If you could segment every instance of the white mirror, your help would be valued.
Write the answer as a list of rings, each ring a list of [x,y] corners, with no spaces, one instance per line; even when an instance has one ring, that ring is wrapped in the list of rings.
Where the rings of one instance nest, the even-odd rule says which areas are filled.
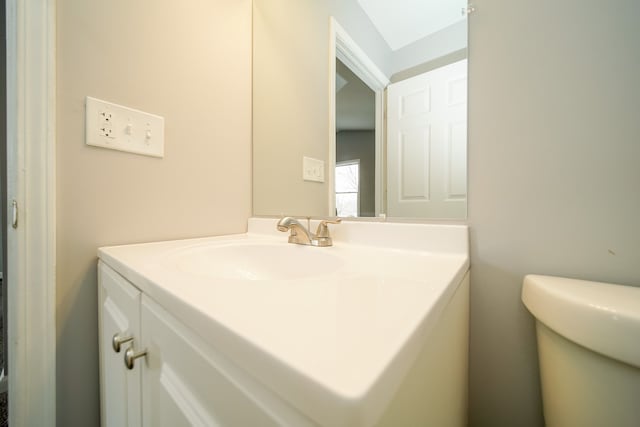
[[[427,218],[464,218],[466,214],[466,73],[467,40],[466,19],[462,11],[467,2],[419,0],[254,0],[253,103],[253,215],[376,216]]]

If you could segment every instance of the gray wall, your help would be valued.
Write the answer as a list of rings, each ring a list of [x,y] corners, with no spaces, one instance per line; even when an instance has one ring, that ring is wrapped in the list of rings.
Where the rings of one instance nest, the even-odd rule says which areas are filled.
[[[427,36],[391,53],[391,75],[402,72],[403,71],[435,60],[466,48],[467,46],[467,20],[465,19]]]
[[[371,217],[375,216],[375,131],[368,131],[342,131],[337,133],[336,138],[336,162],[360,159],[359,177],[360,191],[359,197],[360,207],[360,216],[367,217]]]
[[[551,274],[640,286],[640,93],[639,2],[635,0],[542,2],[483,0],[470,18],[469,75],[469,217],[471,233],[471,306],[470,425],[476,427],[543,426],[533,319],[520,302],[521,282],[526,273]]]
[[[244,232],[251,207],[251,0],[196,0],[179,3],[167,0],[111,1],[58,0],[57,8],[57,333],[57,425],[63,427],[91,427],[99,425],[98,346],[96,251],[98,246]],[[160,159],[86,146],[84,142],[84,98],[88,95],[165,116],[165,157]]]
[[[390,79],[390,83],[395,83],[427,72],[468,58],[467,50],[468,50],[465,46],[465,48],[439,57],[435,59],[401,71],[392,75]]]
[[[338,89],[335,98],[335,122],[336,132],[347,130],[375,130],[375,109],[376,105],[375,92],[371,89],[354,73],[344,64],[340,60],[336,59],[336,75],[347,82],[342,88]]]

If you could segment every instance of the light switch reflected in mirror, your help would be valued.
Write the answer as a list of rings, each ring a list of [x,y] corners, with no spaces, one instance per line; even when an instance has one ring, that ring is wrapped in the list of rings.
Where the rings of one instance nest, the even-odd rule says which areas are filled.
[[[253,37],[253,215],[346,216],[372,217],[384,214],[390,217],[426,218],[466,218],[466,110],[467,36],[466,17],[460,13],[466,2],[450,1],[316,0],[254,0]],[[324,182],[304,181],[301,165],[303,156],[323,160],[326,168]]]

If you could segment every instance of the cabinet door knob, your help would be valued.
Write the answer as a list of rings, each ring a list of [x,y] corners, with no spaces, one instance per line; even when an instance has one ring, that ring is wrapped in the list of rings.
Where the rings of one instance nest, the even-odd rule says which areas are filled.
[[[112,339],[112,344],[113,350],[117,353],[119,353],[121,349],[121,345],[128,342],[133,340],[133,336],[129,335],[120,335],[119,333],[115,333]]]
[[[135,360],[141,357],[143,357],[147,354],[147,350],[145,349],[138,352],[134,351],[133,347],[129,347],[126,351],[124,357],[125,366],[131,371],[134,367]]]

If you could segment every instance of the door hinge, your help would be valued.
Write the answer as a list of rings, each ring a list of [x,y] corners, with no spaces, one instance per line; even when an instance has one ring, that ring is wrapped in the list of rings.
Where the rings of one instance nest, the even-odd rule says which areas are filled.
[[[13,198],[12,205],[12,226],[15,230],[18,226],[18,206],[17,201]]]

